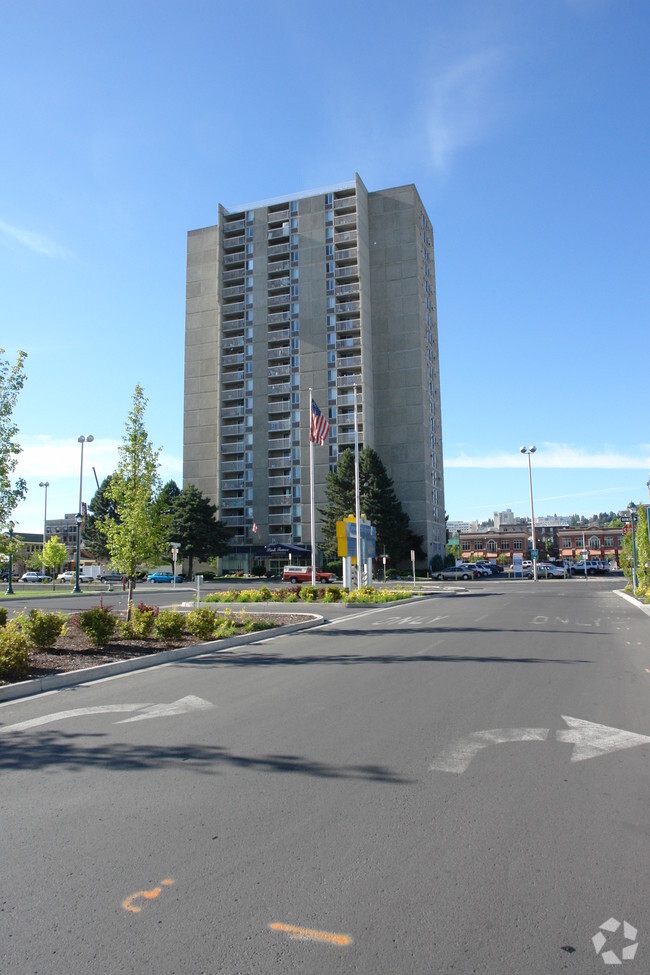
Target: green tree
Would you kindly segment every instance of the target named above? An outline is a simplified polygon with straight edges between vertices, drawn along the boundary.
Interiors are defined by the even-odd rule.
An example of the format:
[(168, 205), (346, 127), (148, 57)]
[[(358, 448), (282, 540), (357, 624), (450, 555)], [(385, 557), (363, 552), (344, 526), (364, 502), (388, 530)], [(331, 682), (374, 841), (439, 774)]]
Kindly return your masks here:
[(650, 565), (650, 547), (648, 537), (648, 508), (639, 504), (636, 532), (637, 556), (637, 568), (639, 585), (643, 592), (646, 592), (650, 586), (650, 568), (646, 568), (646, 565)]
[(14, 421), (13, 415), (18, 396), (23, 387), (25, 379), (24, 364), (26, 353), (18, 349), (16, 363), (12, 366), (4, 357), (4, 349), (0, 347), (0, 530), (7, 525), (16, 506), (26, 496), (27, 490), (26, 481), (22, 478), (12, 481), (21, 449), (15, 438), (19, 429)]
[[(393, 483), (376, 451), (367, 446), (361, 451), (359, 460), (360, 500), (361, 513), (375, 526), (377, 534), (377, 551), (382, 553), (385, 549), (394, 566), (410, 558), (410, 548), (419, 548), (422, 539), (410, 532), (408, 515), (404, 512), (393, 488)], [(325, 543), (326, 554), (334, 559), (337, 555), (336, 522), (355, 512), (354, 452), (348, 449), (340, 455), (336, 471), (328, 473), (325, 491), (327, 502), (326, 507), (318, 510), (321, 517), (321, 528)]]
[(214, 557), (226, 554), (229, 548), (230, 531), (216, 518), (217, 508), (193, 484), (187, 484), (175, 497), (170, 483), (164, 487), (168, 489), (169, 509), (168, 513), (162, 513), (162, 517), (166, 519), (168, 541), (177, 541), (180, 545), (180, 559), (188, 558), (188, 575), (192, 577), (194, 560), (205, 561)]
[(56, 574), (60, 569), (61, 564), (69, 558), (66, 546), (61, 542), (57, 536), (53, 536), (45, 544), (42, 554), (42, 562), (44, 566), (52, 572), (52, 582), (53, 590), (55, 587)]
[(106, 493), (115, 506), (117, 518), (106, 517), (102, 524), (111, 561), (118, 571), (124, 572), (129, 581), (129, 619), (137, 568), (159, 559), (163, 548), (164, 525), (157, 512), (155, 502), (160, 483), (158, 472), (160, 448), (153, 448), (144, 425), (144, 415), (147, 402), (142, 387), (136, 385), (133, 397), (133, 405), (127, 419), (122, 444), (118, 449), (119, 455), (118, 467), (111, 479)]
[(99, 562), (109, 561), (110, 555), (107, 544), (105, 525), (108, 521), (119, 522), (119, 518), (116, 504), (110, 493), (110, 488), (113, 474), (104, 479), (92, 499), (89, 506), (89, 512), (83, 532), (84, 547), (88, 549)]

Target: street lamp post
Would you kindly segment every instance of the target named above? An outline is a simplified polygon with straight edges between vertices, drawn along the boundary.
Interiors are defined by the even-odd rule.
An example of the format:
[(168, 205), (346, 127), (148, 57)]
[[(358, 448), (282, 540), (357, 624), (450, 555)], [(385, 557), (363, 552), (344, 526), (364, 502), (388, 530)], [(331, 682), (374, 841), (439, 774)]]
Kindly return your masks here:
[(632, 531), (633, 557), (632, 574), (633, 594), (636, 595), (637, 579), (637, 553), (636, 546), (635, 523), (637, 509), (637, 505), (633, 502), (628, 503), (628, 509), (630, 513), (630, 519)]
[(75, 519), (77, 526), (76, 549), (76, 564), (75, 585), (73, 589), (74, 593), (81, 593), (80, 582), (80, 541), (81, 525), (83, 520), (82, 511), (82, 495), (83, 473), (83, 461), (84, 443), (91, 443), (95, 438), (91, 435), (87, 436), (82, 436), (78, 437), (78, 441), (81, 445), (80, 477), (79, 486), (79, 498), (78, 511)]
[(520, 446), (520, 452), (527, 455), (528, 459), (531, 514), (532, 548), (533, 578), (537, 582), (537, 562), (535, 546), (535, 523), (534, 518), (533, 495), (532, 479), (531, 456), (536, 450), (536, 446), (532, 445), (530, 447)]
[(14, 591), (12, 585), (13, 559), (13, 536), (14, 522), (10, 520), (8, 524), (9, 536), (9, 552), (8, 575), (8, 583), (6, 591), (6, 595), (14, 595)]
[[(39, 482), (39, 486), (45, 489), (44, 516), (43, 539), (43, 553), (45, 548), (46, 542), (46, 535), (47, 513), (47, 495), (49, 484), (49, 482), (45, 481), (43, 482)], [(42, 572), (45, 576), (45, 564), (43, 560), (42, 567)]]

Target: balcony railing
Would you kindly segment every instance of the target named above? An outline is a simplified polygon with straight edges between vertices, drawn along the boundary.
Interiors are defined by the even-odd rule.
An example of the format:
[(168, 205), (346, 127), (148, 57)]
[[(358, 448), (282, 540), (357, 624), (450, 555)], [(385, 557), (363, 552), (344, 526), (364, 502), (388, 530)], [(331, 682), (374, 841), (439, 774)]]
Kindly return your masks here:
[(231, 237), (224, 237), (223, 243), (225, 248), (228, 250), (232, 250), (233, 248), (244, 247), (245, 239), (243, 235), (239, 236)]
[(222, 340), (222, 347), (224, 350), (240, 348), (244, 348), (244, 336), (242, 335)]
[(267, 250), (267, 255), (268, 257), (284, 255), (289, 253), (289, 240), (281, 244), (277, 244), (269, 246)]
[(236, 480), (223, 480), (221, 486), (222, 491), (237, 490), (244, 490), (244, 479), (238, 479)]
[(238, 313), (244, 311), (245, 307), (245, 301), (229, 302), (224, 301), (223, 308), (224, 314), (233, 314)]
[(240, 461), (229, 461), (221, 463), (220, 468), (221, 472), (225, 474), (232, 473), (236, 473), (243, 472), (244, 463), (243, 459)]
[(359, 284), (357, 281), (356, 283), (342, 284), (336, 286), (336, 296), (359, 295)]
[(360, 301), (350, 301), (346, 302), (337, 303), (336, 308), (337, 313), (345, 313), (356, 312), (360, 311)]
[(245, 501), (243, 497), (239, 498), (221, 498), (220, 503), (220, 509), (243, 509), (245, 506)]
[(267, 324), (271, 325), (281, 323), (286, 323), (290, 321), (290, 312), (287, 308), (287, 310), (269, 314), (267, 317)]
[(288, 288), (290, 284), (290, 280), (289, 276), (282, 276), (275, 278), (270, 278), (267, 282), (267, 288), (269, 292), (272, 291), (284, 288)]
[(268, 448), (269, 452), (275, 450), (283, 449), (283, 450), (291, 447), (291, 438), (287, 437), (281, 437), (275, 438), (269, 437), (268, 444)]
[(229, 254), (224, 254), (224, 265), (243, 264), (245, 260), (245, 253), (243, 249), (241, 252)]
[(268, 458), (268, 466), (269, 470), (277, 470), (281, 469), (286, 470), (290, 469), (291, 463), (291, 459), (290, 455), (286, 456)]
[(274, 307), (281, 306), (290, 304), (290, 295), (287, 290), (287, 294), (271, 295), (268, 298), (268, 307)]
[(268, 404), (268, 413), (289, 413), (291, 409), (291, 405), (289, 399), (284, 400), (276, 401), (270, 401)]
[(243, 436), (246, 429), (245, 424), (237, 423), (232, 424), (223, 424), (221, 430), (222, 438)]
[(243, 266), (242, 267), (227, 271), (224, 271), (223, 275), (223, 279), (224, 283), (226, 283), (237, 280), (244, 280), (245, 272)]
[(337, 367), (340, 369), (347, 369), (359, 367), (361, 364), (361, 355), (353, 355), (351, 356), (344, 356), (337, 358)]
[[(340, 406), (354, 406), (354, 393), (337, 393), (337, 404)], [(360, 386), (357, 391), (357, 407), (361, 406), (362, 394), (362, 389)]]
[(286, 225), (278, 228), (273, 228), (268, 230), (268, 235), (267, 239), (270, 241), (284, 238), (288, 238), (290, 232), (288, 222)]
[(335, 271), (336, 281), (341, 280), (354, 278), (358, 279), (358, 265), (354, 263), (343, 265), (337, 265)]
[(337, 387), (348, 387), (352, 386), (356, 383), (359, 384), (361, 379), (360, 373), (359, 375), (341, 375), (337, 376)]
[(359, 349), (361, 344), (361, 340), (360, 336), (341, 339), (337, 339), (336, 346), (337, 351), (352, 349)]
[(360, 331), (361, 325), (359, 318), (353, 318), (349, 319), (338, 319), (336, 322), (336, 331), (339, 332)]
[(334, 234), (334, 243), (352, 243), (356, 244), (357, 240), (357, 234), (356, 230), (352, 230), (348, 231), (340, 232)]
[(292, 481), (291, 476), (271, 476), (268, 480), (269, 488), (276, 488), (291, 487)]
[(356, 211), (347, 214), (343, 214), (339, 216), (335, 215), (334, 220), (334, 228), (345, 227), (356, 227), (357, 219)]
[(243, 454), (245, 449), (243, 440), (238, 443), (231, 444), (229, 443), (222, 443), (220, 449), (222, 454)]
[(290, 261), (286, 260), (280, 260), (282, 261), (270, 262), (267, 263), (267, 272), (269, 276), (277, 272), (281, 272), (290, 269)]
[(244, 378), (244, 372), (241, 370), (234, 371), (230, 371), (223, 369), (221, 377), (222, 383), (227, 384), (238, 382), (242, 382)]
[(344, 248), (335, 250), (334, 257), (336, 262), (352, 260), (356, 261), (358, 257), (358, 247), (353, 247), (351, 248)]
[(270, 362), (285, 359), (289, 359), (291, 355), (291, 350), (289, 344), (285, 347), (275, 348), (268, 348), (268, 361)]
[(221, 414), (222, 419), (227, 419), (240, 418), (244, 416), (244, 406), (239, 406), (237, 407), (230, 407), (222, 409)]
[(291, 391), (291, 387), (290, 383), (281, 383), (279, 384), (268, 384), (267, 391), (269, 396), (279, 395), (288, 393)]
[(289, 339), (291, 335), (290, 328), (283, 328), (281, 329), (268, 329), (268, 343)]
[(244, 327), (244, 319), (240, 318), (235, 318), (231, 319), (222, 319), (222, 330), (226, 335), (226, 333), (230, 334), (234, 332), (243, 331)]
[[(268, 502), (269, 508), (274, 507), (282, 507), (286, 508), (292, 504), (292, 499), (290, 494), (279, 493), (275, 494), (270, 492), (268, 498)], [(269, 516), (273, 518), (273, 515)]]
[(273, 367), (268, 369), (268, 378), (272, 379), (275, 378), (282, 378), (290, 376), (291, 370), (290, 362), (285, 364)]
[(280, 525), (290, 525), (292, 521), (292, 517), (290, 512), (286, 513), (277, 513), (269, 512), (268, 518), (269, 520), (269, 534), (272, 534), (274, 530), (273, 526)]
[(277, 210), (269, 210), (267, 213), (267, 219), (269, 223), (277, 222), (281, 220), (288, 220), (289, 216), (289, 209), (287, 208)]
[(245, 224), (244, 219), (239, 219), (228, 222), (227, 220), (223, 225), (224, 234), (236, 232), (244, 230)]
[(245, 391), (243, 386), (238, 389), (230, 390), (223, 390), (221, 397), (223, 402), (224, 401), (243, 400), (245, 397)]
[(222, 357), (222, 366), (228, 366), (242, 364), (244, 363), (244, 353), (236, 353), (234, 354), (227, 354)]
[(268, 427), (269, 433), (283, 432), (291, 430), (291, 417), (285, 419), (270, 421)]
[(243, 296), (245, 291), (243, 283), (242, 285), (237, 285), (225, 287), (223, 288), (222, 295), (224, 299), (227, 299), (235, 297)]

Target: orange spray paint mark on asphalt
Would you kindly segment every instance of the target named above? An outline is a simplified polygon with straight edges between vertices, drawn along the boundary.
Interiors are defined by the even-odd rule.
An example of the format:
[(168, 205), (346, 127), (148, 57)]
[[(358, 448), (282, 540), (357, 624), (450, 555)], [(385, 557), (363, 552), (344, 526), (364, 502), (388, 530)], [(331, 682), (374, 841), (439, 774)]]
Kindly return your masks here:
[(126, 910), (137, 914), (141, 911), (141, 907), (133, 904), (133, 901), (142, 898), (149, 900), (156, 899), (161, 893), (163, 886), (169, 886), (174, 883), (173, 879), (168, 878), (161, 881), (161, 885), (151, 890), (140, 891), (128, 896), (122, 903), (122, 907)]
[(268, 925), (271, 930), (287, 933), (293, 940), (310, 940), (323, 942), (340, 946), (346, 946), (352, 944), (352, 939), (349, 935), (311, 929), (285, 924), (279, 922), (275, 922)]

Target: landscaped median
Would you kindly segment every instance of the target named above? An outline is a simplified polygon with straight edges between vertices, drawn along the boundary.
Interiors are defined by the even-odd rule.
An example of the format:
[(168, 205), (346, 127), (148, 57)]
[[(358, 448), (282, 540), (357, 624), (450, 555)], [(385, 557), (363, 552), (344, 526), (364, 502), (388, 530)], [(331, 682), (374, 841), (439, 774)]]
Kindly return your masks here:
[(35, 609), (7, 621), (7, 611), (0, 606), (0, 701), (96, 679), (112, 673), (120, 673), (191, 656), (214, 649), (224, 649), (258, 640), (261, 632), (272, 629), (275, 635), (319, 624), (323, 618), (313, 613), (249, 613), (245, 609), (235, 612), (226, 607), (219, 610), (204, 606), (185, 612), (140, 604), (133, 608), (131, 620), (127, 622), (123, 615), (100, 605), (75, 614), (51, 613)]
[(290, 587), (271, 589), (267, 586), (262, 586), (258, 589), (237, 589), (213, 592), (201, 597), (201, 603), (215, 602), (220, 603), (293, 603), (302, 602), (345, 603), (350, 604), (383, 603), (412, 598), (413, 588), (377, 589), (367, 586), (352, 590), (334, 585), (323, 586), (295, 585)]

